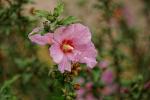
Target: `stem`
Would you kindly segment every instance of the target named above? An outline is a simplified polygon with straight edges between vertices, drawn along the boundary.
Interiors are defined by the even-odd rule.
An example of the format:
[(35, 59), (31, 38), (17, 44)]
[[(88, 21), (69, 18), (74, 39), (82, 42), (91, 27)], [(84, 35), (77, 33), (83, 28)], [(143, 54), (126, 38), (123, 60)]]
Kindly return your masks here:
[[(118, 100), (122, 100), (121, 97), (122, 99), (120, 92), (120, 77), (121, 71), (119, 61), (119, 55), (117, 54), (118, 50), (117, 52), (118, 44), (113, 38), (112, 33), (111, 29), (112, 31), (111, 27), (108, 27), (108, 35), (111, 42), (112, 47), (111, 52), (112, 52), (113, 60), (114, 63), (113, 63), (115, 67), (116, 73), (116, 81), (118, 85), (117, 92), (117, 94)], [(110, 25), (109, 21), (108, 20), (108, 25)]]
[(116, 92), (117, 96), (116, 94), (118, 100), (122, 100), (122, 98), (120, 92), (120, 77), (121, 71), (119, 61), (119, 55), (117, 54), (118, 50), (117, 52), (118, 45), (117, 41), (113, 38), (112, 31), (112, 27), (110, 26), (111, 24), (111, 17), (113, 17), (109, 15), (112, 13), (110, 6), (111, 7), (112, 2), (109, 0), (107, 1), (103, 1), (103, 2), (105, 9), (104, 10), (105, 14), (104, 12), (105, 17), (106, 18), (104, 18), (107, 24), (107, 33), (111, 43), (112, 47), (112, 49), (111, 50), (113, 59), (114, 65), (116, 69), (115, 68), (116, 72), (116, 81), (118, 85), (119, 88), (117, 88), (117, 94)]

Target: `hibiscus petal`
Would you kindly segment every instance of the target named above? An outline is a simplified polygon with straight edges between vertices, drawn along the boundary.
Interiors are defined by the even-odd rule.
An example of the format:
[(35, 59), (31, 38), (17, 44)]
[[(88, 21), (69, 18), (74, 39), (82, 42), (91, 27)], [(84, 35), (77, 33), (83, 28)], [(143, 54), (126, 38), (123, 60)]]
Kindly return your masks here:
[(29, 35), (29, 39), (33, 42), (38, 44), (41, 45), (51, 44), (52, 42), (52, 33), (48, 33), (42, 36), (41, 34), (39, 34)]
[(85, 26), (81, 24), (77, 23), (78, 24), (72, 24), (68, 26), (64, 27), (64, 26), (57, 29), (56, 28), (55, 35), (55, 39), (60, 42), (65, 39), (73, 40), (73, 41), (75, 45), (78, 44), (84, 44), (90, 41), (91, 41), (91, 33), (88, 28), (88, 27)]
[(38, 27), (34, 29), (33, 30), (28, 36), (31, 41), (40, 45), (42, 45), (51, 44), (52, 42), (53, 37), (52, 33), (48, 33), (42, 36), (42, 35), (38, 33), (43, 29), (39, 27)]
[(64, 73), (64, 71), (68, 71), (71, 72), (71, 62), (67, 59), (68, 58), (64, 56), (62, 60), (59, 65), (59, 69), (58, 67), (59, 71), (61, 71), (61, 73)]
[(89, 58), (85, 57), (82, 59), (81, 60), (82, 63), (86, 63), (89, 68), (94, 68), (97, 63), (97, 62), (95, 58)]
[(62, 61), (63, 57), (64, 56), (62, 50), (61, 52), (59, 44), (56, 43), (54, 44), (50, 47), (50, 54), (53, 59), (55, 63), (60, 63)]
[(82, 55), (80, 55), (80, 57), (81, 59), (81, 56), (84, 57), (86, 57), (93, 58), (97, 56), (97, 51), (93, 43), (92, 42), (88, 42), (90, 43), (79, 45), (77, 45), (75, 49), (81, 52)]
[(36, 27), (38, 28), (34, 28), (32, 32), (28, 34), (31, 35), (32, 35), (36, 33), (41, 32), (39, 31), (43, 29), (40, 27)]
[(72, 33), (70, 32), (74, 37), (73, 36), (73, 40), (74, 40), (76, 45), (88, 43), (90, 40), (91, 42), (91, 33), (89, 29), (89, 28), (81, 24), (73, 24), (69, 27), (71, 28), (74, 28), (74, 31)]
[(92, 68), (97, 64), (96, 60), (97, 52), (92, 42), (90, 42), (90, 43), (82, 45), (77, 46), (73, 51), (71, 54), (67, 54), (67, 57), (72, 61), (78, 62), (85, 63), (89, 66), (88, 67)]
[(66, 32), (65, 33), (66, 27), (62, 26), (62, 27), (57, 28), (54, 33), (55, 33), (54, 36), (54, 40), (60, 43), (61, 43), (65, 36)]
[(81, 52), (77, 50), (73, 50), (72, 53), (70, 53), (66, 54), (69, 60), (70, 60), (74, 62), (78, 62), (80, 60), (81, 56), (80, 57), (81, 53)]
[(63, 34), (66, 28), (67, 27), (63, 26), (58, 28), (55, 30), (55, 33), (59, 34)]

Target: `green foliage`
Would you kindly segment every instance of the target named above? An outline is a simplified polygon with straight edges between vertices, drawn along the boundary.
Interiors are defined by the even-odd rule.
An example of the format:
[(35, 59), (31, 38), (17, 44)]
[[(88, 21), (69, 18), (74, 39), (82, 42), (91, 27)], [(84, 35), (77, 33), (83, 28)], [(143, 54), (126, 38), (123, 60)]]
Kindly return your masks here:
[(11, 88), (12, 84), (17, 81), (20, 76), (18, 75), (14, 76), (12, 79), (5, 81), (3, 85), (1, 86), (0, 91), (0, 99), (3, 100), (18, 100), (13, 91)]
[(63, 13), (64, 9), (64, 4), (61, 2), (60, 1), (56, 7), (55, 7), (53, 12), (50, 12), (41, 10), (37, 10), (35, 11), (35, 15), (36, 15), (45, 19), (46, 21), (43, 23), (44, 27), (44, 28), (46, 32), (42, 32), (42, 34), (46, 33), (47, 32), (54, 32), (55, 29), (61, 26), (72, 24), (78, 22), (77, 18), (76, 18), (72, 16), (70, 16), (66, 18), (60, 18), (60, 15)]
[(37, 10), (33, 13), (39, 17), (47, 18), (47, 16), (51, 16), (51, 15), (48, 11), (42, 10)]
[(101, 75), (99, 68), (95, 67), (97, 68), (94, 68), (93, 72), (92, 70), (93, 78), (94, 83), (95, 82), (99, 81), (100, 77), (100, 73)]
[[(0, 34), (4, 34), (9, 35), (12, 31), (16, 30), (17, 32), (19, 31), (23, 31), (27, 30), (25, 26), (29, 24), (31, 22), (33, 22), (26, 16), (21, 15), (22, 11), (24, 10), (23, 7), (26, 4), (32, 1), (30, 0), (17, 0), (13, 1), (7, 0), (6, 4), (7, 2), (9, 6), (5, 6), (5, 3), (4, 5), (2, 1), (0, 4), (1, 8), (0, 13), (0, 20), (1, 24), (0, 27), (1, 31), (0, 29)], [(23, 23), (25, 24), (22, 24)], [(12, 27), (13, 26), (15, 27)]]
[(68, 17), (63, 19), (58, 22), (60, 25), (67, 25), (72, 24), (78, 21), (76, 17), (72, 16), (70, 16)]
[(64, 10), (64, 5), (61, 1), (57, 6), (58, 7), (54, 8), (54, 13), (52, 14), (56, 17), (60, 16), (63, 12)]
[[(25, 97), (30, 98), (28, 99), (34, 98), (37, 100), (43, 98), (44, 95), (45, 99), (49, 99), (50, 95), (53, 93), (49, 93), (49, 88), (48, 90), (49, 84), (49, 78), (47, 74), (49, 69), (47, 65), (39, 61), (35, 51), (36, 48), (30, 43), (29, 42), (28, 38), (28, 34), (31, 30), (33, 24), (36, 24), (35, 19), (25, 15), (22, 13), (24, 9), (23, 9), (25, 5), (31, 2), (31, 0), (9, 0), (0, 2), (0, 30), (0, 67), (0, 82), (5, 84), (1, 85), (0, 100), (19, 100)], [(18, 85), (16, 86), (11, 84), (14, 82)], [(17, 75), (17, 76), (11, 79), (12, 76), (16, 75)], [(18, 79), (18, 74), (19, 76), (19, 80), (16, 79)], [(14, 93), (17, 92), (17, 94)], [(10, 79), (12, 80), (7, 80)], [(38, 95), (36, 94), (39, 93)]]

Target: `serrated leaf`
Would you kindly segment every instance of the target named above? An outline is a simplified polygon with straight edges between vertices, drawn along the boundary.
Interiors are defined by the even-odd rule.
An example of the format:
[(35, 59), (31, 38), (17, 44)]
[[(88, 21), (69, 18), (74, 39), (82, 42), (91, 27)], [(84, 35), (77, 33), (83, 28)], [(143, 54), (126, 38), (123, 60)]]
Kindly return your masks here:
[(58, 4), (56, 8), (54, 8), (54, 16), (57, 17), (64, 11), (64, 4), (62, 2)]
[(78, 21), (76, 17), (72, 16), (70, 16), (66, 18), (62, 20), (61, 19), (61, 24), (64, 25), (68, 25), (74, 23)]
[(50, 12), (42, 10), (37, 10), (33, 13), (37, 16), (47, 18), (47, 16), (51, 15)]

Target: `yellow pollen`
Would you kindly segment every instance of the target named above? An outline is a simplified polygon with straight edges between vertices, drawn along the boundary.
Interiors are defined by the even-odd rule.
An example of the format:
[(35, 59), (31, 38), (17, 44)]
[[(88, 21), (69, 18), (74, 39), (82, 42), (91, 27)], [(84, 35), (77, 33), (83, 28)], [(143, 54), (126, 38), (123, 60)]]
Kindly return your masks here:
[(72, 50), (75, 49), (71, 46), (67, 44), (64, 44), (63, 47), (64, 50)]

